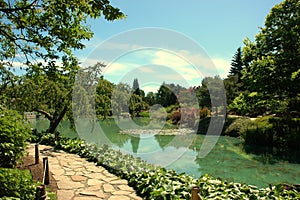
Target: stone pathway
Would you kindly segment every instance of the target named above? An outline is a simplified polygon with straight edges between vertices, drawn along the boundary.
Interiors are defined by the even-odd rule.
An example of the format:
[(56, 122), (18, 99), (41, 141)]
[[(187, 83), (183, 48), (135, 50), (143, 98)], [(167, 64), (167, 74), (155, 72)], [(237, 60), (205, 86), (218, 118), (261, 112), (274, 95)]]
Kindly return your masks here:
[[(40, 155), (40, 159), (47, 156), (49, 163), (49, 169), (57, 183), (58, 188), (57, 193), (57, 199), (60, 200), (131, 200), (142, 200), (142, 198), (137, 196), (133, 188), (128, 186), (128, 182), (110, 173), (104, 168), (100, 166), (95, 166), (95, 163), (89, 162), (77, 155), (73, 154), (69, 154), (61, 150), (55, 151), (53, 147), (49, 146), (39, 145)], [(29, 144), (28, 149), (29, 155), (34, 156), (34, 144)]]

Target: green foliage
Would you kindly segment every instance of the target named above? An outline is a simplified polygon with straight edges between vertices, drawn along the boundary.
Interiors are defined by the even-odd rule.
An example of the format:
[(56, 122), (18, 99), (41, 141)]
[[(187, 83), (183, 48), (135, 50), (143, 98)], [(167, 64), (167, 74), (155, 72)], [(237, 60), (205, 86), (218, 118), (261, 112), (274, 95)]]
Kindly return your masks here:
[(12, 197), (4, 197), (0, 198), (0, 200), (20, 200), (20, 198)]
[(96, 92), (95, 107), (98, 118), (104, 118), (112, 115), (111, 100), (111, 98), (114, 87), (113, 83), (101, 77), (98, 82), (98, 84), (96, 88)]
[(187, 89), (181, 89), (178, 94), (177, 97), (180, 104), (180, 106), (185, 107), (199, 107), (198, 99), (196, 93), (195, 88), (191, 88), (191, 87)]
[(246, 129), (247, 130), (243, 129), (245, 131), (242, 135), (245, 141), (245, 144), (248, 145), (269, 146), (273, 146), (274, 145), (273, 136), (274, 138), (274, 133), (272, 124), (269, 123), (269, 119), (272, 117), (260, 117), (258, 118), (257, 118), (245, 127)]
[(284, 190), (281, 184), (278, 185), (260, 189), (255, 186), (251, 185), (246, 185), (238, 183), (229, 182), (219, 179), (215, 179), (208, 175), (205, 175), (198, 179), (198, 184), (200, 187), (200, 194), (206, 199), (249, 199), (253, 200), (257, 199), (278, 199), (282, 200), (287, 199), (295, 199), (300, 197), (300, 194), (295, 190), (290, 191)]
[[(246, 117), (239, 117), (237, 118), (231, 118), (233, 122), (231, 122), (229, 126), (225, 129), (224, 134), (227, 135), (235, 137), (241, 136), (246, 133), (247, 129), (250, 125), (252, 123), (251, 119), (250, 119)], [(225, 120), (229, 121), (230, 119), (229, 117)]]
[(138, 117), (140, 116), (140, 112), (144, 110), (148, 109), (149, 105), (143, 100), (143, 97), (133, 93), (130, 98), (129, 103), (129, 113), (134, 117)]
[(222, 79), (218, 76), (214, 76), (216, 77), (205, 77), (202, 81), (201, 86), (197, 87), (195, 92), (199, 102), (199, 107), (201, 108), (203, 107), (212, 108), (212, 104), (216, 109), (217, 112), (217, 107), (224, 106), (226, 105), (226, 96), (224, 88), (224, 83)]
[(224, 79), (224, 84), (226, 92), (227, 101), (227, 105), (230, 105), (236, 97), (237, 97), (243, 92), (242, 89), (242, 85), (243, 85), (241, 81), (239, 79), (241, 78), (237, 75), (231, 75)]
[(198, 130), (197, 133), (200, 134), (206, 134), (209, 126), (210, 125), (211, 117), (205, 117), (207, 118), (200, 119), (198, 126)]
[(286, 146), (290, 149), (299, 150), (300, 138), (300, 118), (288, 118), (282, 117), (284, 118), (277, 117), (273, 117), (269, 119), (269, 122), (272, 126), (272, 130), (277, 137), (277, 140), (275, 141), (277, 146), (284, 147)]
[(211, 113), (209, 109), (210, 108), (204, 107), (201, 109), (200, 109), (199, 113), (200, 111), (199, 115), (200, 119), (206, 118), (206, 117), (210, 116), (210, 112)]
[(149, 106), (153, 106), (156, 102), (155, 95), (153, 92), (149, 92), (149, 94), (148, 92), (145, 98), (145, 100)]
[(133, 86), (132, 88), (133, 94), (135, 94), (143, 98), (144, 101), (146, 99), (144, 99), (145, 97), (145, 93), (144, 91), (140, 89), (139, 85), (138, 80), (136, 77), (133, 82)]
[(35, 198), (35, 192), (37, 184), (33, 181), (30, 172), (27, 170), (8, 169), (4, 168), (0, 168), (0, 199), (6, 200), (10, 199), (14, 199), (31, 200)]
[(239, 47), (234, 55), (233, 60), (232, 58), (231, 66), (229, 74), (232, 76), (233, 76), (237, 75), (240, 79), (241, 75), (241, 73), (243, 69), (242, 52), (240, 47)]
[(283, 199), (295, 199), (300, 198), (300, 194), (295, 189), (288, 191), (283, 189), (282, 185), (278, 185), (260, 189), (254, 186), (224, 181), (220, 179), (216, 179), (210, 176), (206, 175), (196, 179), (184, 173), (178, 174), (173, 170), (166, 169), (161, 167), (149, 164), (139, 158), (136, 158), (131, 155), (124, 154), (119, 151), (114, 150), (107, 145), (99, 146), (89, 144), (77, 138), (71, 140), (70, 139), (63, 138), (56, 143), (56, 147), (68, 152), (77, 154), (104, 167), (109, 171), (127, 180), (130, 186), (132, 186), (137, 192), (137, 194), (146, 199), (156, 199), (160, 200), (169, 199), (191, 199), (191, 187), (195, 185), (200, 186), (201, 196), (205, 199)]
[(245, 144), (250, 145), (257, 145), (264, 146), (277, 147), (279, 152), (280, 151), (299, 150), (298, 146), (300, 141), (300, 134), (299, 130), (300, 130), (299, 124), (300, 120), (299, 118), (290, 118), (268, 117), (262, 117), (255, 120), (248, 126), (246, 131), (243, 135), (245, 140)]
[[(43, 59), (47, 62), (50, 60), (55, 60), (61, 58), (63, 62), (72, 63), (77, 59), (73, 60), (72, 50), (77, 49), (83, 49), (84, 45), (81, 41), (89, 39), (94, 35), (87, 23), (87, 18), (98, 18), (103, 15), (106, 20), (111, 21), (117, 19), (124, 18), (124, 14), (117, 8), (111, 6), (108, 0), (93, 1), (87, 0), (75, 2), (66, 2), (61, 0), (45, 1), (47, 0), (35, 1), (25, 1), (21, 0), (13, 1), (0, 0), (1, 7), (0, 12), (1, 23), (0, 30), (1, 34), (0, 51), (0, 60), (11, 61), (10, 63), (4, 62), (11, 66), (16, 56), (25, 58), (24, 63), (28, 65), (34, 60)], [(68, 65), (63, 64), (64, 70), (68, 70)]]
[[(138, 92), (139, 88), (140, 89), (139, 85), (138, 80), (136, 77), (133, 82), (133, 86), (132, 89), (134, 93), (137, 92)], [(136, 93), (138, 96), (139, 94)]]
[[(21, 112), (28, 111), (35, 111), (43, 114), (50, 120), (50, 125), (47, 131), (53, 133), (61, 120), (67, 114), (69, 118), (73, 115), (69, 113), (71, 105), (73, 85), (75, 79), (75, 75), (79, 67), (78, 59), (73, 55), (73, 51), (83, 49), (85, 46), (82, 41), (92, 39), (93, 34), (87, 21), (90, 18), (95, 19), (103, 16), (108, 22), (126, 17), (119, 9), (112, 6), (108, 0), (102, 0), (96, 1), (86, 0), (75, 2), (67, 2), (60, 0), (55, 0), (51, 1), (45, 0), (20, 0), (12, 1), (0, 0), (0, 16), (1, 22), (0, 31), (1, 35), (0, 48), (0, 73), (6, 82), (1, 87), (1, 95), (4, 93), (6, 105)], [(22, 63), (26, 68), (26, 76), (16, 79), (12, 77), (8, 69), (14, 66), (16, 60)]]
[[(260, 98), (254, 99), (254, 105), (259, 104), (263, 111), (268, 112), (283, 112), (299, 111), (299, 107), (294, 106), (296, 101), (299, 105), (299, 99), (294, 97), (299, 97), (300, 91), (299, 71), (300, 55), (300, 17), (299, 12), (300, 8), (300, 4), (298, 0), (286, 0), (272, 8), (265, 21), (265, 26), (261, 29), (260, 33), (256, 35), (254, 43), (247, 39), (244, 42), (245, 46), (243, 49), (243, 61), (246, 67), (243, 71), (243, 75), (242, 80), (246, 89), (251, 93), (255, 91)], [(282, 102), (284, 102), (284, 107), (282, 107)]]
[(265, 114), (271, 114), (280, 113), (284, 112), (287, 108), (287, 102), (285, 101), (281, 101), (271, 98), (266, 97), (261, 93), (254, 92), (250, 93), (240, 93), (240, 95), (233, 100), (231, 104), (228, 105), (228, 111), (240, 115), (257, 116)]
[(179, 109), (181, 107), (177, 104), (172, 104), (174, 105), (171, 105), (167, 107), (164, 108), (167, 113), (171, 113)]
[(181, 121), (181, 112), (178, 110), (174, 110), (176, 111), (172, 111), (169, 116), (168, 118), (169, 118), (170, 123), (174, 124), (175, 125), (179, 125)]
[(111, 105), (114, 117), (115, 116), (122, 116), (120, 115), (124, 112), (129, 113), (129, 109), (130, 91), (130, 87), (128, 84), (120, 83), (114, 87), (111, 100)]
[(17, 162), (21, 159), (23, 155), (23, 151), (25, 150), (26, 146), (26, 141), (30, 133), (30, 129), (29, 125), (24, 123), (21, 116), (16, 111), (10, 110), (0, 107), (0, 166), (5, 167), (16, 166)]
[(177, 92), (173, 90), (172, 89), (169, 85), (168, 85), (164, 83), (164, 84), (161, 85), (156, 95), (156, 102), (162, 106), (165, 107), (169, 107), (167, 106), (173, 105), (177, 103), (177, 98), (174, 92)]
[(148, 111), (143, 111), (139, 113), (140, 116), (144, 118), (149, 118), (150, 116)]

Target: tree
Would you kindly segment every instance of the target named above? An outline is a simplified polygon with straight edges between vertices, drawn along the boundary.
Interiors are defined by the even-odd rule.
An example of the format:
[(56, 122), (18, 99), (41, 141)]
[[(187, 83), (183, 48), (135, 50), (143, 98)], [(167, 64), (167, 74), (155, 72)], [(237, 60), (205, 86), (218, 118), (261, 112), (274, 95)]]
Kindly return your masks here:
[(152, 105), (156, 104), (155, 98), (155, 94), (153, 92), (149, 92), (149, 94), (148, 92), (145, 98), (146, 103), (150, 106), (154, 106)]
[(120, 83), (115, 86), (115, 87), (112, 94), (111, 103), (113, 114), (115, 116), (119, 118), (123, 112), (129, 113), (129, 109), (130, 93), (131, 90), (129, 85), (128, 84)]
[(234, 55), (231, 63), (231, 67), (229, 73), (230, 76), (234, 76), (237, 75), (240, 79), (241, 73), (241, 72), (243, 69), (242, 55), (241, 48), (239, 47)]
[(138, 80), (136, 77), (133, 82), (133, 87), (132, 88), (134, 92), (140, 88), (139, 85)]
[(106, 20), (113, 20), (123, 18), (124, 14), (117, 8), (111, 6), (109, 0), (99, 0), (95, 1), (87, 0), (73, 2), (69, 1), (55, 0), (51, 1), (43, 0), (18, 0), (14, 1), (8, 0), (0, 0), (0, 16), (1, 20), (0, 31), (1, 38), (0, 43), (0, 60), (6, 66), (13, 66), (14, 61), (22, 62), (26, 65), (36, 64), (41, 63), (43, 59), (46, 63), (52, 60), (58, 60), (61, 58), (64, 63), (63, 67), (67, 70), (71, 63), (76, 66), (77, 61), (72, 54), (73, 49), (84, 49), (83, 40), (87, 40), (93, 37), (93, 33), (87, 23), (87, 18), (98, 18), (103, 15)]
[(149, 105), (145, 102), (141, 96), (134, 94), (132, 94), (130, 98), (129, 107), (129, 111), (132, 117), (137, 117), (141, 116), (138, 114), (143, 110), (145, 110), (149, 108)]
[(180, 104), (180, 105), (192, 107), (199, 107), (198, 102), (198, 98), (196, 97), (196, 93), (194, 89), (194, 88), (191, 87), (187, 89), (185, 88), (180, 90), (178, 96), (178, 100)]
[[(300, 2), (297, 0), (286, 0), (281, 3), (273, 7), (266, 18), (264, 27), (262, 27), (260, 33), (256, 35), (254, 43), (247, 39), (244, 42), (245, 46), (243, 49), (243, 62), (245, 65), (245, 69), (243, 73), (243, 82), (250, 92), (256, 92), (264, 98), (260, 101), (268, 102), (270, 104), (278, 104), (282, 106), (287, 103), (287, 112), (294, 111), (300, 111), (299, 105), (300, 101), (300, 78), (299, 74), (300, 68), (300, 16), (299, 12), (300, 8)], [(267, 112), (275, 112), (274, 110), (270, 110)]]
[(105, 97), (101, 99), (103, 91), (102, 90), (109, 93), (106, 94), (111, 96), (109, 88), (110, 84), (103, 80), (102, 73), (103, 68), (107, 66), (103, 63), (98, 63), (92, 66), (79, 70), (76, 76), (72, 96), (69, 100), (72, 105), (72, 116), (67, 117), (74, 122), (78, 120), (82, 122), (82, 119), (89, 119), (89, 121), (94, 123), (97, 119), (97, 116), (101, 118), (105, 118), (106, 116), (110, 111), (105, 109), (110, 108), (110, 105), (104, 105), (104, 111), (98, 103), (107, 103), (107, 101), (101, 101), (103, 100), (107, 100)]
[(95, 1), (87, 0), (73, 2), (73, 1), (52, 0), (54, 1), (39, 0), (25, 1), (21, 0), (11, 1), (0, 0), (0, 15), (1, 19), (0, 26), (0, 74), (9, 74), (5, 76), (10, 78), (9, 68), (15, 66), (15, 61), (20, 62), (22, 66), (26, 66), (26, 75), (18, 80), (2, 83), (0, 88), (7, 88), (1, 93), (1, 97), (5, 91), (6, 103), (20, 111), (36, 111), (44, 114), (50, 121), (50, 126), (47, 131), (53, 133), (59, 123), (63, 118), (71, 109), (71, 105), (73, 86), (75, 79), (75, 75), (79, 69), (78, 59), (73, 54), (73, 50), (79, 50), (84, 48), (83, 41), (93, 37), (93, 33), (86, 22), (89, 17), (95, 19), (101, 16), (110, 21), (117, 19), (123, 18), (124, 14), (117, 8), (111, 6), (109, 0), (99, 0)]
[(177, 98), (173, 91), (164, 83), (160, 86), (160, 87), (156, 95), (156, 99), (157, 103), (163, 106), (163, 107), (167, 107), (171, 105), (173, 105), (177, 103)]
[(112, 93), (114, 89), (114, 84), (107, 80), (102, 77), (101, 77), (98, 83), (96, 90), (96, 97), (95, 101), (96, 113), (99, 119), (100, 118), (105, 118), (112, 115), (111, 101)]
[(15, 109), (22, 113), (28, 111), (34, 111), (42, 114), (51, 122), (46, 132), (53, 133), (67, 112), (71, 110), (71, 103), (72, 97), (73, 85), (75, 74), (71, 73), (59, 74), (50, 74), (42, 72), (38, 74), (28, 74), (21, 77), (19, 83), (15, 83), (15, 85), (10, 87), (6, 89), (5, 94), (9, 97), (5, 105), (12, 109)]
[(209, 90), (208, 90), (206, 81), (204, 81), (208, 78), (204, 78), (201, 83), (201, 86), (196, 87), (195, 92), (196, 90), (196, 95), (198, 99), (199, 103), (199, 107), (202, 108), (204, 107), (211, 108), (211, 103), (210, 99)]
[(241, 80), (243, 67), (242, 55), (241, 48), (238, 48), (233, 57), (231, 64), (231, 68), (229, 74), (225, 80), (224, 78), (224, 82), (227, 98), (227, 104), (228, 104), (232, 103), (235, 98), (238, 97), (241, 92), (243, 92), (243, 84)]
[(224, 111), (226, 104), (226, 97), (224, 89), (223, 91), (224, 85), (223, 80), (218, 76), (214, 76), (216, 77), (205, 77), (202, 81), (201, 86), (197, 87), (196, 90), (196, 96), (198, 97), (199, 105), (200, 108), (206, 107), (211, 109), (215, 109), (215, 113), (218, 114), (219, 112), (219, 108), (224, 109), (221, 111)]
[(243, 92), (239, 89), (240, 87), (238, 81), (238, 77), (237, 75), (233, 76), (229, 75), (225, 80), (224, 78), (224, 84), (226, 92), (227, 102), (228, 106), (237, 96), (238, 98), (239, 94)]
[(145, 92), (144, 91), (140, 89), (137, 77), (135, 80), (134, 78), (133, 84), (132, 91), (133, 89), (133, 94), (135, 94), (142, 97), (144, 101), (145, 99)]

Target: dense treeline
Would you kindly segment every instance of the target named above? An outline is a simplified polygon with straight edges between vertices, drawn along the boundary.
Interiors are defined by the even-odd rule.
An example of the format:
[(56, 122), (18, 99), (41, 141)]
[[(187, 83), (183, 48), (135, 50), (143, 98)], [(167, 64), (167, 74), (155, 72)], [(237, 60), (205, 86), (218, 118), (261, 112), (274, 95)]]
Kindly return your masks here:
[[(300, 134), (299, 120), (300, 112), (300, 9), (300, 0), (286, 0), (272, 8), (265, 20), (265, 24), (252, 42), (246, 37), (243, 47), (237, 49), (233, 57), (231, 69), (227, 78), (223, 80), (218, 76), (212, 77), (205, 77), (197, 87), (187, 88), (171, 83), (163, 83), (157, 91), (146, 93), (139, 87), (138, 79), (133, 79), (133, 86), (124, 83), (114, 84), (102, 77), (101, 73), (106, 64), (99, 63), (87, 69), (81, 70), (78, 60), (72, 52), (84, 48), (82, 41), (92, 38), (93, 34), (86, 22), (88, 18), (98, 18), (103, 15), (108, 21), (123, 18), (124, 14), (117, 8), (112, 7), (109, 1), (78, 1), (74, 4), (59, 0), (49, 1), (0, 1), (0, 17), (1, 21), (0, 32), (1, 39), (0, 44), (0, 142), (0, 167), (14, 167), (22, 156), (30, 130), (18, 113), (23, 114), (29, 110), (44, 115), (50, 122), (47, 132), (54, 133), (62, 120), (67, 118), (72, 122), (80, 115), (92, 116), (96, 110), (96, 117), (101, 119), (111, 116), (121, 117), (129, 113), (131, 117), (148, 117), (147, 113), (152, 105), (159, 104), (167, 111), (167, 120), (171, 123), (178, 125), (183, 120), (180, 116), (181, 108), (185, 105), (190, 108), (186, 122), (193, 122), (197, 119), (193, 116), (196, 111), (200, 116), (199, 127), (200, 133), (205, 133), (209, 124), (211, 115), (217, 115), (226, 109), (225, 101), (217, 95), (221, 93), (221, 85), (225, 86), (227, 97), (227, 113), (242, 116), (235, 118), (227, 117), (223, 133), (233, 136), (240, 136), (245, 139), (245, 151), (251, 151), (247, 145), (257, 145), (270, 147), (271, 153), (292, 152), (299, 152)], [(18, 75), (10, 70), (21, 62), (25, 70), (24, 74)], [(10, 179), (12, 173), (8, 170), (5, 181)], [(150, 187), (142, 185), (140, 189), (146, 189)], [(76, 149), (83, 146), (75, 144)], [(266, 192), (258, 195), (267, 196)], [(194, 96), (198, 99), (195, 105)], [(218, 190), (220, 185), (212, 190)], [(73, 110), (74, 105), (79, 109)], [(249, 117), (257, 118), (252, 121)], [(295, 157), (299, 159), (299, 153)], [(250, 189), (246, 189), (247, 195)], [(27, 194), (21, 190), (22, 194)]]
[[(244, 46), (241, 51), (240, 47), (234, 57), (232, 62), (232, 66), (229, 77), (225, 80), (230, 98), (229, 110), (240, 115), (248, 115), (252, 116), (276, 114), (279, 116), (300, 116), (300, 109), (299, 105), (300, 101), (300, 65), (300, 30), (299, 26), (300, 20), (299, 10), (300, 4), (298, 0), (286, 0), (273, 8), (266, 18), (265, 25), (255, 37), (255, 41), (250, 41), (247, 37), (244, 41)], [(231, 87), (235, 85), (238, 87)]]
[[(291, 140), (299, 141), (299, 127), (295, 125), (293, 117), (299, 117), (300, 113), (300, 66), (300, 29), (299, 2), (295, 0), (286, 0), (273, 8), (265, 19), (265, 25), (255, 37), (254, 41), (245, 38), (243, 47), (238, 48), (232, 59), (231, 68), (227, 78), (223, 80), (218, 76), (212, 77), (205, 77), (197, 87), (187, 88), (171, 83), (162, 83), (158, 91), (146, 93), (139, 86), (138, 79), (133, 79), (133, 86), (123, 83), (114, 84), (102, 77), (101, 73), (106, 64), (98, 63), (87, 70), (81, 72), (76, 59), (72, 54), (68, 54), (68, 49), (60, 50), (66, 55), (62, 57), (55, 57), (63, 62), (63, 68), (57, 64), (57, 60), (51, 61), (52, 57), (44, 57), (49, 62), (44, 66), (40, 63), (27, 62), (28, 67), (24, 75), (18, 76), (7, 69), (11, 62), (0, 62), (0, 69), (1, 82), (0, 89), (1, 105), (21, 112), (32, 111), (42, 114), (51, 122), (47, 132), (54, 133), (59, 123), (65, 118), (75, 121), (74, 115), (92, 115), (95, 109), (97, 118), (105, 118), (111, 116), (121, 117), (125, 115), (133, 117), (146, 116), (152, 105), (159, 104), (164, 107), (168, 114), (167, 119), (174, 124), (180, 124), (180, 108), (187, 106), (193, 109), (187, 113), (194, 115), (196, 111), (203, 123), (207, 125), (211, 114), (217, 115), (227, 108), (227, 113), (242, 116), (254, 117), (263, 116), (274, 116), (267, 121), (268, 125), (254, 122), (242, 131), (238, 130), (234, 133), (225, 129), (235, 120), (227, 119), (224, 132), (243, 136), (247, 143), (250, 134), (253, 141), (260, 141), (259, 144), (281, 146), (289, 145)], [(227, 97), (227, 107), (219, 96), (222, 84), (225, 86)], [(2, 59), (13, 58), (15, 54), (5, 54), (4, 49), (0, 54)], [(32, 40), (31, 44), (41, 45), (44, 49), (47, 42)], [(15, 49), (24, 50), (23, 53), (30, 54), (26, 47), (14, 45)], [(123, 17), (122, 13), (112, 8), (115, 12), (115, 18)], [(13, 38), (6, 37), (6, 40), (13, 44)], [(75, 105), (79, 106), (77, 110), (71, 109)], [(78, 81), (78, 72), (79, 74), (83, 82)], [(1, 43), (2, 47), (6, 47), (7, 43)], [(189, 117), (188, 120), (194, 120), (196, 117)], [(285, 128), (288, 123), (292, 129)], [(64, 42), (68, 44), (73, 41), (67, 40)], [(216, 103), (212, 108), (212, 99)], [(205, 128), (201, 127), (201, 132), (205, 132)], [(195, 96), (197, 98), (196, 105), (194, 100)], [(256, 127), (253, 134), (253, 127)], [(230, 127), (234, 130), (239, 129)], [(25, 21), (29, 25), (29, 21)], [(80, 42), (79, 38), (76, 42)], [(270, 127), (267, 131), (266, 127)]]
[[(298, 0), (287, 0), (272, 8), (265, 21), (265, 26), (261, 28), (259, 33), (255, 37), (255, 41), (250, 41), (247, 37), (244, 41), (244, 47), (238, 49), (233, 58), (230, 73), (224, 81), (227, 93), (228, 113), (253, 117), (264, 116), (253, 121), (245, 119), (240, 121), (242, 128), (236, 127), (241, 133), (245, 140), (246, 144), (276, 147), (275, 152), (291, 149), (296, 150), (299, 154), (300, 132), (299, 120), (300, 112), (300, 72), (300, 14), (299, 16), (300, 4)], [(241, 126), (237, 123), (234, 124)]]

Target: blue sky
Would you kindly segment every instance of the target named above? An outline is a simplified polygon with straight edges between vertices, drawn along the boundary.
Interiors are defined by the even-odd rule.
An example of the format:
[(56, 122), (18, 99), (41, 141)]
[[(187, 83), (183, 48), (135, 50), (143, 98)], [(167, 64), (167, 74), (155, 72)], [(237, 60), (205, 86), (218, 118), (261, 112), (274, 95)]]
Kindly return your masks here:
[[(199, 85), (202, 77), (217, 72), (221, 77), (225, 78), (228, 73), (230, 66), (231, 59), (237, 48), (243, 45), (243, 41), (247, 36), (252, 40), (259, 31), (259, 27), (263, 26), (265, 18), (273, 6), (282, 1), (276, 0), (213, 0), (209, 1), (193, 0), (184, 2), (177, 0), (159, 0), (146, 1), (130, 0), (124, 1), (111, 1), (113, 5), (119, 8), (127, 15), (126, 19), (112, 22), (108, 22), (103, 19), (95, 21), (89, 21), (91, 27), (95, 34), (93, 39), (86, 43), (87, 49), (76, 53), (81, 59), (82, 65), (91, 65), (98, 61), (105, 62), (108, 66), (104, 73), (104, 77), (114, 82), (127, 82), (131, 85), (134, 78), (139, 78), (140, 86), (149, 91), (159, 86), (162, 80), (168, 83), (175, 82), (179, 79), (178, 74), (187, 82), (189, 86)], [(151, 36), (146, 33), (148, 27), (157, 27)], [(212, 67), (210, 62), (203, 61), (209, 58), (218, 70), (207, 71)], [(204, 51), (199, 52), (192, 47), (194, 42)], [(162, 68), (169, 68), (169, 73), (164, 70), (159, 73), (159, 65)], [(202, 55), (201, 63), (194, 60)], [(166, 31), (170, 36), (162, 36)], [(154, 29), (149, 29), (150, 33)], [(200, 74), (197, 78), (195, 74)], [(148, 79), (152, 77), (152, 82)], [(186, 46), (187, 42), (191, 45)]]

